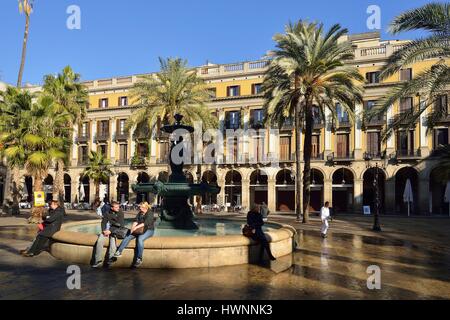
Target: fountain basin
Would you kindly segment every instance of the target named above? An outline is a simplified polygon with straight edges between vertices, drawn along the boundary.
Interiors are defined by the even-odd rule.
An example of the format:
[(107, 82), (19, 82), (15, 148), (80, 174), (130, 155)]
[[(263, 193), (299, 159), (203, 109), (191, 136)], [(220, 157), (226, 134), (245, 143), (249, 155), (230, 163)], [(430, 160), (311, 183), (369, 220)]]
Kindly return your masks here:
[[(195, 219), (200, 228), (189, 235), (189, 231), (157, 230), (155, 236), (145, 241), (145, 245), (142, 268), (194, 268), (226, 266), (253, 263), (258, 262), (260, 245), (254, 241), (241, 235), (239, 226), (245, 224), (243, 220), (228, 219), (217, 220), (216, 219)], [(59, 232), (52, 237), (54, 241), (50, 248), (50, 253), (56, 258), (71, 263), (89, 264), (92, 258), (93, 248), (97, 240), (96, 229), (100, 224), (100, 220), (65, 223)], [(270, 222), (264, 230), (269, 241), (273, 255), (278, 258), (291, 254), (293, 250), (295, 230), (290, 226)], [(135, 241), (131, 241), (113, 267), (130, 267), (133, 262), (135, 247)], [(209, 235), (208, 228), (202, 228), (203, 225), (210, 225), (216, 223), (217, 235)], [(228, 223), (230, 232), (222, 232), (222, 228), (227, 230)], [(107, 246), (105, 242), (104, 253), (106, 255)], [(121, 240), (117, 240), (118, 246)]]

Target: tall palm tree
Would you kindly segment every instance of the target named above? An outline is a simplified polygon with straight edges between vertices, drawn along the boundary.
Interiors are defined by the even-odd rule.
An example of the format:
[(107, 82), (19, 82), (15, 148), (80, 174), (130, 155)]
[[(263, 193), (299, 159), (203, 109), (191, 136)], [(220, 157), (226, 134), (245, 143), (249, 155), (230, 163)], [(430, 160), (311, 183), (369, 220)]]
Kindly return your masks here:
[(146, 123), (151, 130), (155, 129), (160, 124), (167, 124), (173, 121), (173, 116), (178, 113), (184, 116), (184, 121), (191, 124), (195, 121), (203, 121), (203, 125), (208, 128), (217, 126), (217, 122), (208, 110), (205, 103), (209, 100), (209, 94), (202, 79), (198, 77), (195, 70), (188, 69), (186, 60), (169, 58), (165, 59), (159, 58), (161, 71), (154, 75), (149, 75), (143, 76), (142, 80), (135, 84), (131, 92), (131, 96), (138, 108), (132, 115), (128, 123), (128, 127), (139, 124)]
[[(21, 131), (21, 135), (18, 142), (22, 144), (24, 148), (26, 157), (24, 166), (27, 172), (33, 177), (34, 183), (33, 188), (35, 192), (43, 191), (43, 180), (47, 175), (49, 169), (53, 162), (66, 157), (64, 150), (64, 139), (67, 129), (66, 123), (70, 120), (67, 113), (59, 111), (52, 97), (43, 95), (39, 98), (37, 102), (33, 104), (31, 110), (23, 112), (20, 121)], [(43, 207), (32, 207), (32, 214), (29, 220), (30, 223), (36, 223), (40, 221), (43, 213)], [(12, 145), (10, 148), (18, 147)]]
[(25, 22), (25, 30), (23, 40), (23, 42), (21, 60), (17, 83), (17, 87), (20, 88), (22, 84), (22, 80), (25, 63), (26, 54), (28, 37), (29, 33), (29, 29), (30, 17), (33, 10), (34, 0), (18, 0), (19, 9), (20, 13), (24, 13), (26, 21)]
[[(300, 21), (296, 23), (287, 25), (284, 34), (278, 34), (274, 36), (277, 49), (271, 53), (272, 60), (264, 80), (263, 89), (266, 101), (264, 105), (267, 123), (282, 125), (286, 118), (292, 116), (295, 122), (296, 132), (296, 210), (297, 218), (303, 211), (303, 223), (307, 223), (309, 219), (310, 180), (313, 125), (314, 121), (313, 108), (318, 108), (323, 118), (325, 114), (325, 109), (330, 110), (333, 119), (337, 119), (336, 110), (336, 103), (340, 104), (343, 109), (349, 114), (350, 119), (353, 119), (354, 103), (362, 101), (362, 85), (363, 78), (356, 68), (344, 65), (344, 61), (353, 59), (354, 55), (351, 43), (338, 41), (347, 33), (347, 29), (342, 29), (338, 23), (325, 32), (322, 24)], [(300, 155), (301, 133), (304, 129), (304, 156), (303, 187), (301, 183), (302, 177), (300, 171), (301, 160)], [(303, 208), (300, 207), (301, 193), (303, 189)]]
[(111, 164), (110, 160), (105, 157), (100, 152), (90, 151), (89, 157), (88, 164), (83, 173), (83, 175), (89, 177), (89, 179), (93, 181), (95, 186), (95, 200), (97, 201), (99, 198), (99, 189), (100, 183), (108, 181), (110, 177), (114, 175), (114, 173), (111, 169)]
[(28, 91), (22, 91), (13, 87), (8, 87), (5, 91), (0, 93), (0, 150), (2, 155), (6, 158), (8, 165), (11, 170), (11, 194), (13, 202), (12, 209), (12, 214), (17, 216), (20, 212), (19, 207), (20, 196), (23, 186), (20, 185), (20, 169), (24, 166), (26, 157), (24, 145), (21, 142), (23, 128), (21, 125), (21, 121), (23, 113), (31, 110), (33, 96)]
[(86, 116), (86, 107), (88, 100), (88, 93), (84, 85), (80, 83), (80, 75), (74, 72), (70, 66), (66, 66), (61, 73), (55, 75), (46, 75), (44, 78), (43, 92), (53, 97), (57, 107), (60, 111), (67, 113), (70, 117), (70, 122), (66, 123), (67, 128), (64, 146), (64, 153), (68, 156), (64, 159), (59, 159), (56, 164), (56, 173), (54, 182), (53, 197), (61, 202), (64, 202), (64, 171), (65, 163), (69, 162), (70, 149), (73, 139), (73, 126), (78, 125)]
[(412, 80), (395, 84), (387, 96), (383, 99), (364, 116), (369, 119), (385, 113), (390, 106), (402, 98), (414, 96), (420, 93), (421, 107), (416, 106), (411, 110), (394, 119), (392, 123), (383, 134), (385, 138), (392, 134), (399, 126), (406, 124), (412, 128), (424, 112), (428, 109), (428, 126), (433, 127), (448, 111), (444, 108), (432, 108), (437, 105), (441, 95), (447, 94), (450, 83), (450, 68), (447, 61), (450, 56), (450, 3), (431, 3), (415, 9), (410, 10), (399, 15), (390, 23), (390, 32), (394, 34), (414, 30), (421, 30), (427, 32), (427, 36), (410, 42), (390, 56), (388, 62), (381, 72), (380, 79), (387, 79), (398, 72), (406, 66), (428, 59), (437, 59), (433, 65), (417, 74)]

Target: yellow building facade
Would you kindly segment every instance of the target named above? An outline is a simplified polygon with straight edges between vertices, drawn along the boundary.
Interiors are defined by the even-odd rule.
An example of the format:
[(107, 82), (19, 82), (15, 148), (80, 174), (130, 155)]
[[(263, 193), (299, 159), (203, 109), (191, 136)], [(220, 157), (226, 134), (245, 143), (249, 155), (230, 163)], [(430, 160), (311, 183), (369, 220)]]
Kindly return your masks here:
[[(373, 213), (375, 200), (374, 178), (377, 178), (379, 196), (383, 213), (407, 214), (407, 204), (403, 202), (403, 194), (408, 178), (412, 185), (414, 199), (409, 210), (414, 214), (448, 214), (448, 205), (443, 200), (444, 187), (436, 178), (438, 161), (430, 156), (439, 145), (449, 143), (449, 129), (450, 117), (444, 117), (437, 127), (430, 130), (422, 118), (418, 121), (414, 130), (398, 130), (384, 142), (381, 138), (381, 133), (396, 116), (420, 104), (420, 93), (393, 105), (384, 116), (366, 123), (362, 119), (361, 114), (389, 91), (393, 84), (411, 79), (435, 61), (423, 61), (406, 68), (385, 81), (380, 82), (377, 73), (385, 64), (390, 55), (404, 45), (406, 41), (381, 41), (378, 33), (349, 35), (345, 40), (352, 42), (355, 52), (355, 58), (347, 63), (357, 67), (366, 79), (364, 98), (364, 103), (355, 106), (356, 119), (353, 123), (345, 113), (341, 112), (337, 123), (332, 121), (329, 114), (325, 114), (325, 122), (318, 117), (314, 127), (310, 208), (317, 212), (325, 201), (329, 201), (337, 213), (362, 213), (364, 207), (369, 207)], [(89, 106), (86, 120), (75, 131), (70, 164), (65, 177), (66, 191), (66, 202), (78, 202), (80, 183), (84, 185), (85, 201), (92, 202), (95, 192), (93, 183), (86, 178), (79, 180), (86, 164), (90, 150), (101, 151), (112, 161), (115, 174), (107, 183), (107, 193), (111, 200), (139, 202), (149, 195), (134, 195), (130, 186), (135, 183), (167, 178), (168, 143), (149, 133), (129, 132), (125, 131), (125, 122), (135, 109), (129, 91), (139, 79), (138, 75), (84, 82), (89, 91)], [(276, 137), (262, 136), (261, 153), (276, 155), (279, 160), (279, 167), (269, 166), (262, 163), (246, 163), (253, 145), (240, 143), (236, 146), (237, 159), (243, 163), (225, 160), (215, 165), (204, 164), (187, 166), (187, 174), (191, 180), (196, 181), (200, 179), (221, 186), (221, 192), (218, 196), (203, 198), (202, 204), (207, 205), (216, 203), (230, 210), (237, 208), (244, 211), (254, 203), (266, 202), (271, 211), (288, 212), (295, 209), (295, 128), (288, 121)], [(212, 97), (208, 106), (219, 119), (220, 130), (257, 128), (262, 118), (263, 99), (260, 92), (268, 61), (262, 60), (222, 65), (210, 64), (196, 68), (198, 74), (210, 88)], [(448, 108), (448, 96), (444, 96), (440, 107)], [(45, 181), (51, 186), (53, 172)]]

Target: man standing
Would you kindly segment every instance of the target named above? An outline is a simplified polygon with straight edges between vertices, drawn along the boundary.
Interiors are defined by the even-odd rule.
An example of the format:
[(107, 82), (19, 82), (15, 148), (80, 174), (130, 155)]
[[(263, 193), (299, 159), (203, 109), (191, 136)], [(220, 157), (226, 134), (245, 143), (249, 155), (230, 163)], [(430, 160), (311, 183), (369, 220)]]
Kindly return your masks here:
[(326, 238), (327, 236), (327, 232), (329, 227), (329, 223), (328, 220), (330, 217), (329, 203), (327, 200), (321, 210), (320, 216), (322, 224), (321, 229), (321, 234), (323, 238)]
[(94, 255), (95, 255), (95, 259), (94, 263), (91, 267), (97, 268), (103, 265), (102, 255), (103, 253), (103, 246), (105, 239), (109, 239), (108, 261), (111, 261), (117, 248), (116, 245), (116, 237), (112, 234), (111, 229), (113, 228), (117, 229), (118, 228), (124, 227), (124, 213), (120, 208), (120, 204), (115, 201), (111, 203), (110, 211), (104, 212), (101, 223), (101, 228), (102, 232), (99, 234), (98, 239), (96, 243)]
[(50, 202), (49, 209), (47, 215), (43, 217), (43, 222), (41, 225), (41, 230), (38, 234), (36, 238), (31, 246), (28, 250), (22, 250), (21, 254), (28, 257), (32, 257), (38, 254), (48, 247), (49, 241), (54, 234), (60, 230), (65, 212), (63, 208), (59, 206), (59, 202), (57, 200), (53, 200)]

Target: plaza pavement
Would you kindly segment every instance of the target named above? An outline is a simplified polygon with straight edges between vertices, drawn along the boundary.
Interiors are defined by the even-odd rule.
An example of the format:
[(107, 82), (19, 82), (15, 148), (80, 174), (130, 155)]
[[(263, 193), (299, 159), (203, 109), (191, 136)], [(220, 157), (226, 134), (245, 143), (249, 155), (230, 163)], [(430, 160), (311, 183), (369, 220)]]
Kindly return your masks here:
[[(246, 265), (205, 269), (165, 270), (135, 269), (111, 269), (97, 270), (81, 265), (81, 290), (69, 290), (66, 286), (68, 263), (56, 260), (46, 252), (34, 258), (26, 258), (19, 255), (18, 250), (26, 247), (35, 234), (36, 226), (31, 226), (26, 223), (27, 212), (20, 217), (0, 217), (0, 299), (228, 299), (450, 299), (450, 219), (442, 217), (381, 217), (383, 233), (371, 232), (372, 218), (361, 216), (337, 216), (332, 223), (328, 239), (320, 238), (320, 223), (317, 217), (313, 217), (307, 226), (296, 222), (293, 215), (271, 215), (270, 220), (293, 225), (298, 231), (298, 248), (292, 256), (280, 259), (270, 265)], [(367, 269), (371, 264), (381, 267), (381, 290), (369, 290), (366, 284), (368, 276)], [(87, 211), (68, 211), (66, 222), (97, 218), (94, 212)], [(286, 270), (285, 264), (292, 260), (294, 265)], [(217, 215), (236, 216), (222, 213)]]

